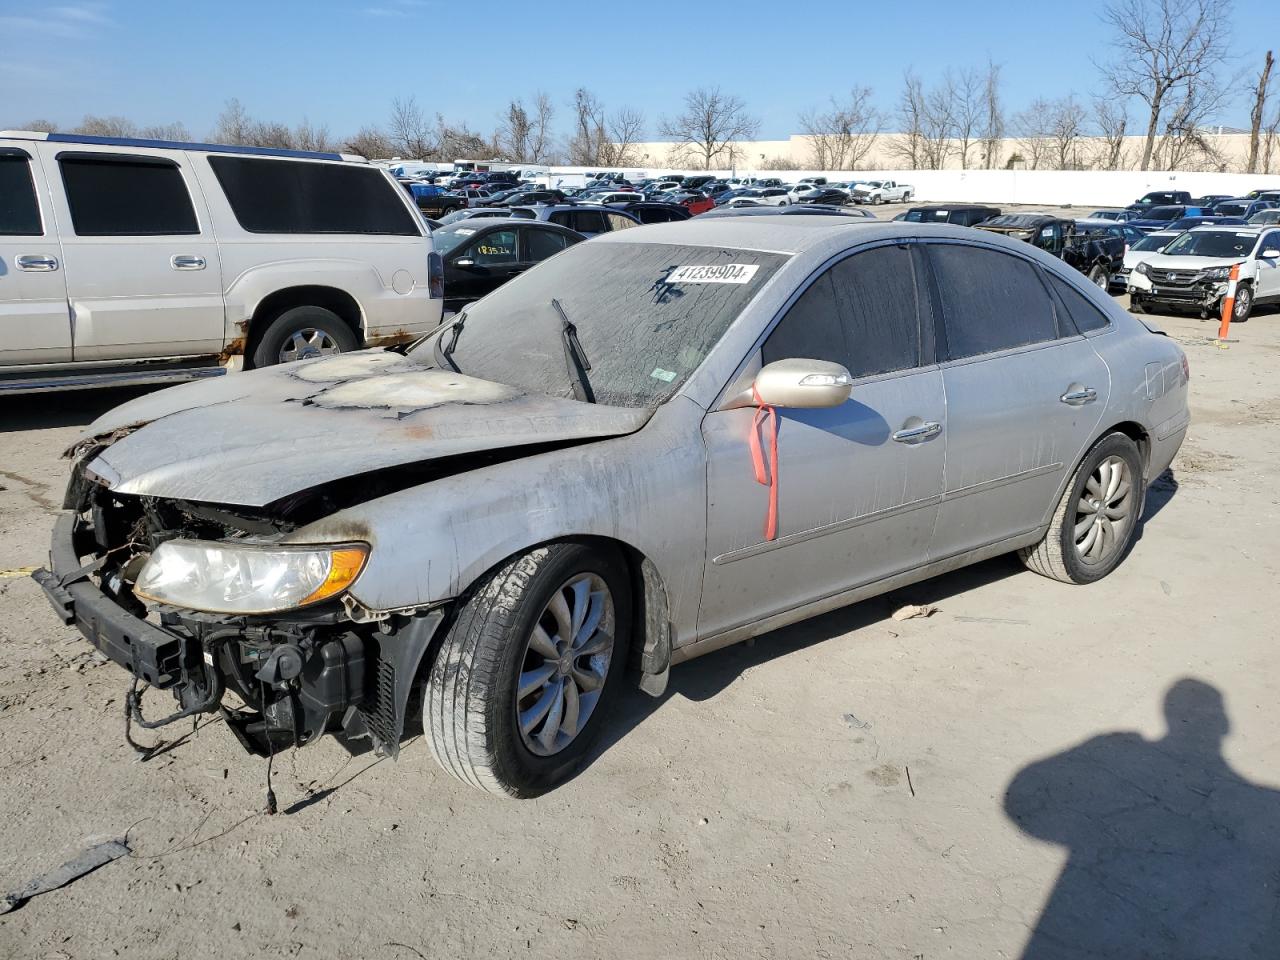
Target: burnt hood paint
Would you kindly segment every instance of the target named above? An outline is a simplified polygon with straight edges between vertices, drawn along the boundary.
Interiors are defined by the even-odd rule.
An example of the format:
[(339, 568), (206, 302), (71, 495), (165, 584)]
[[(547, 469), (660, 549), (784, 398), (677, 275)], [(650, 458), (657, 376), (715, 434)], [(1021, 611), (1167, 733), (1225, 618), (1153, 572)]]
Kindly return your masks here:
[(367, 351), (233, 375), (158, 392), (124, 404), (95, 421), (86, 432), (91, 437), (133, 427), (89, 463), (88, 468), (118, 492), (260, 508), (290, 494), (342, 478), (391, 467), (516, 446), (599, 439), (635, 432), (651, 418), (651, 410), (603, 406), (519, 391), (511, 387), (445, 371), (426, 369), (403, 355), (383, 351)]

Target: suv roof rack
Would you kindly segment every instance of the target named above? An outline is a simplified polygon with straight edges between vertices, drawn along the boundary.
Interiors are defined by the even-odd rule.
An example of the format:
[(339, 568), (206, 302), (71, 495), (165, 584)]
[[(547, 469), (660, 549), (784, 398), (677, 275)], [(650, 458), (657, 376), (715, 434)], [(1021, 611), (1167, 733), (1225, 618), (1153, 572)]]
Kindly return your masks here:
[(228, 153), (307, 159), (335, 160), (368, 163), (366, 159), (358, 155), (329, 152), (297, 150), (278, 148), (177, 141), (126, 137), (111, 137), (61, 133), (50, 133), (14, 130), (0, 130), (0, 138), (83, 144)]

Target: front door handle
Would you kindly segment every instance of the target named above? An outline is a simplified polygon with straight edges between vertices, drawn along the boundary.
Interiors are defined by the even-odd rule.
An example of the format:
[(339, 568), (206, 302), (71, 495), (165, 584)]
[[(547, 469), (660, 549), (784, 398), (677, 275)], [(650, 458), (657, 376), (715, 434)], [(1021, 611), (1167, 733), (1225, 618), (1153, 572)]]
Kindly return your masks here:
[(909, 443), (928, 439), (938, 435), (942, 429), (941, 424), (937, 422), (923, 422), (916, 426), (904, 428), (892, 433), (892, 439), (897, 442)]
[(58, 269), (58, 260), (54, 257), (46, 255), (19, 255), (14, 259), (19, 269), (29, 272), (52, 272)]
[(188, 255), (176, 255), (171, 258), (171, 265), (174, 270), (203, 270), (206, 266), (206, 260), (204, 257)]
[(1066, 404), (1078, 406), (1096, 401), (1097, 397), (1097, 392), (1094, 388), (1086, 387), (1076, 387), (1074, 386), (1060, 397), (1060, 401)]

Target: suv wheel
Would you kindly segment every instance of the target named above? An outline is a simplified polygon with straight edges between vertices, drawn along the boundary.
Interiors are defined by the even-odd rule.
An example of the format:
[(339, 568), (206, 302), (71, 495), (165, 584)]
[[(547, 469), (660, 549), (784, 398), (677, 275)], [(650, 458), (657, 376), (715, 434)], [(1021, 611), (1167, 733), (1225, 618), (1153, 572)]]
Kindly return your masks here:
[(1243, 284), (1239, 284), (1236, 291), (1231, 322), (1238, 323), (1247, 322), (1251, 314), (1254, 301), (1253, 293), (1250, 286)]
[(1087, 584), (1105, 577), (1120, 563), (1133, 540), (1142, 511), (1144, 499), (1141, 459), (1137, 446), (1129, 436), (1116, 432), (1103, 437), (1086, 455), (1065, 491), (1044, 537), (1038, 544), (1019, 550), (1019, 556), (1028, 568), (1046, 577), (1073, 584)]
[(598, 733), (626, 659), (631, 629), (630, 578), (618, 554), (578, 543), (559, 543), (537, 548), (504, 565), (476, 587), (462, 603), (430, 671), (424, 703), (424, 724), (433, 754), (442, 767), (462, 782), (501, 796), (534, 797), (567, 781), (584, 765)]
[(315, 306), (298, 306), (285, 311), (273, 320), (264, 331), (253, 354), (252, 367), (259, 368), (292, 361), (354, 351), (359, 345), (355, 334), (347, 323), (329, 309)]

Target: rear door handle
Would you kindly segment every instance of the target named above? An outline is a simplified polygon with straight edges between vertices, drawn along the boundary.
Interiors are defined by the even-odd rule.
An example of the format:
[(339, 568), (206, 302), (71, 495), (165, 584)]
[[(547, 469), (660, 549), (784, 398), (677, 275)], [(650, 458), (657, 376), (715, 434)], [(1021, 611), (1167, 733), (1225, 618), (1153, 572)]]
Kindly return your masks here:
[(1097, 391), (1093, 388), (1084, 387), (1070, 389), (1060, 397), (1060, 401), (1066, 404), (1078, 406), (1093, 402), (1097, 399)]
[(174, 270), (203, 270), (206, 266), (206, 261), (205, 257), (186, 255), (176, 255), (171, 258), (171, 265)]
[(54, 257), (46, 255), (19, 255), (14, 259), (19, 269), (29, 272), (52, 272), (58, 269), (58, 260)]
[(917, 426), (901, 429), (891, 434), (893, 441), (907, 443), (919, 441), (931, 438), (939, 434), (942, 429), (941, 424), (937, 422), (924, 422)]

